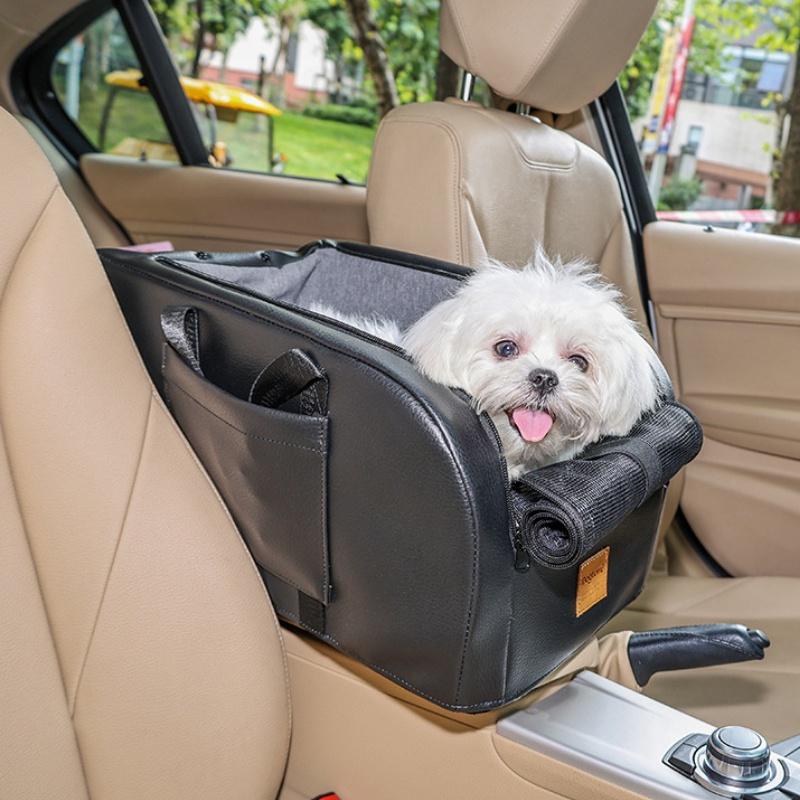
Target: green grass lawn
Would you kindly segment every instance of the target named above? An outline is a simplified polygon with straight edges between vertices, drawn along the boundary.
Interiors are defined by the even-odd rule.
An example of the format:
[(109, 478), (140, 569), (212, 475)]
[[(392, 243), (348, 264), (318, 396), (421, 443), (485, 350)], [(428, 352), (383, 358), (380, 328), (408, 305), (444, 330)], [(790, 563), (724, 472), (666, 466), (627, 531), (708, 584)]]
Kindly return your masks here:
[[(371, 128), (334, 121), (316, 119), (291, 112), (284, 112), (280, 117), (274, 118), (275, 152), (284, 155), (284, 174), (335, 180), (338, 172), (354, 182), (365, 182), (375, 131)], [(218, 127), (218, 138), (227, 143), (235, 168), (264, 171), (266, 167), (266, 133), (263, 120), (241, 113), (236, 123), (219, 122)]]
[[(353, 182), (365, 182), (375, 132), (372, 128), (334, 121), (311, 118), (292, 112), (285, 112), (274, 120), (275, 152), (284, 155), (284, 174), (288, 175), (335, 180), (338, 172)], [(167, 133), (154, 101), (149, 95), (120, 90), (113, 102), (104, 149), (112, 152), (124, 139), (139, 139), (161, 142), (168, 141)], [(241, 112), (235, 122), (218, 121), (217, 126), (217, 139), (226, 142), (233, 168), (263, 172), (267, 170), (267, 128), (265, 118)], [(98, 133), (102, 111), (109, 89), (104, 85), (92, 92), (86, 86), (81, 94), (79, 125), (94, 145), (99, 147)], [(205, 139), (209, 140), (208, 120), (201, 116), (199, 122)], [(56, 93), (61, 94), (56, 80)]]

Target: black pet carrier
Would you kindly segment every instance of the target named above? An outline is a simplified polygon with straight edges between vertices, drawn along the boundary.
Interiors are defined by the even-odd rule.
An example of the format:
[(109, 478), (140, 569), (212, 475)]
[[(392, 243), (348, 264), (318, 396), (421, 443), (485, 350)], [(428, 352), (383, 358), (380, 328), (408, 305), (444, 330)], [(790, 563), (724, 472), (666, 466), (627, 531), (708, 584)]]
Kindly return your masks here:
[(319, 302), (345, 313), (387, 315), (405, 327), (455, 291), (469, 272), (458, 266), (367, 246), (317, 242), (297, 252), (139, 254), (118, 250), (102, 252), (107, 273), (153, 380), (226, 501), (260, 569), (278, 614), (421, 696), (448, 708), (475, 712), (502, 705), (526, 693), (581, 646), (640, 591), (653, 557), (665, 483), (699, 451), (702, 435), (694, 416), (671, 400), (642, 420), (629, 437), (602, 442), (579, 458), (529, 473), (510, 487), (496, 431), (489, 417), (476, 414), (467, 395), (424, 379), (400, 348), (308, 310)]

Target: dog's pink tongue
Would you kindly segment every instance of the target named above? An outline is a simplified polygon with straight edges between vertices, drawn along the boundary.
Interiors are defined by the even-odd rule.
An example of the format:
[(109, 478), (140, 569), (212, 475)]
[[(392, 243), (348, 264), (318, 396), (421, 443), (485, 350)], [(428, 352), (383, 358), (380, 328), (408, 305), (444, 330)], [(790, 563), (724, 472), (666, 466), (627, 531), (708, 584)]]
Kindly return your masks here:
[(513, 410), (512, 417), (514, 423), (523, 439), (528, 442), (535, 443), (542, 441), (551, 429), (554, 421), (550, 414), (542, 410), (521, 407)]

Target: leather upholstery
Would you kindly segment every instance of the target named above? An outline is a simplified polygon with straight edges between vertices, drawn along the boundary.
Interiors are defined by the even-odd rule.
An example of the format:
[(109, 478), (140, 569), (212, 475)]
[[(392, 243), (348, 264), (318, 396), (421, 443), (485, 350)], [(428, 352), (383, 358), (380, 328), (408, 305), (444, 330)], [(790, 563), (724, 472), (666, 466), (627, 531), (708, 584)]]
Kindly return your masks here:
[(613, 83), (642, 34), (656, 6), (656, 0), (505, 0), (493, 4), (488, 12), (485, 0), (443, 0), (441, 15), (441, 47), (454, 62), (482, 78), (502, 97), (527, 103), (535, 108), (560, 113), (574, 111), (597, 97)]
[(581, 256), (599, 264), (601, 272), (622, 289), (637, 319), (644, 321), (629, 235), (615, 176), (601, 156), (569, 135), (527, 117), (454, 100), (439, 103), (413, 104), (396, 108), (385, 117), (376, 136), (367, 193), (367, 210), (371, 243), (477, 267), (489, 257), (521, 266), (530, 260), (537, 242), (541, 242), (549, 252), (566, 258)]
[(316, 239), (328, 238), (367, 242), (366, 191), (363, 186), (320, 181), (301, 180), (279, 175), (267, 175), (238, 170), (191, 167), (160, 161), (142, 162), (138, 159), (91, 152), (80, 159), (82, 175), (100, 202), (124, 227), (136, 244), (169, 240), (176, 249), (202, 249), (210, 251), (250, 251), (263, 248), (294, 249)]
[(682, 672), (661, 673), (654, 676), (644, 691), (647, 695), (681, 709), (714, 725), (737, 724), (755, 727), (772, 741), (796, 734), (800, 726), (800, 694), (796, 691), (800, 677), (800, 579), (773, 577), (725, 579), (676, 576), (653, 576), (641, 596), (608, 626), (608, 630), (645, 629), (716, 622), (735, 622), (763, 630), (772, 642), (762, 661), (731, 664)]
[(89, 235), (96, 247), (117, 247), (126, 246), (130, 243), (127, 237), (114, 220), (100, 203), (75, 169), (66, 159), (52, 142), (35, 123), (24, 117), (17, 117), (18, 121), (23, 125), (50, 162), (66, 194), (79, 216)]
[[(450, 800), (454, 798), (520, 800), (636, 800), (639, 796), (523, 746), (497, 736), (494, 725), (499, 713), (507, 714), (511, 709), (477, 715), (468, 715), (445, 711), (405, 691), (323, 644), (290, 630), (286, 632), (286, 647), (295, 695), (294, 711), (296, 722), (290, 759), (281, 800), (306, 800), (334, 787), (342, 798), (364, 798), (368, 800)], [(628, 639), (622, 635), (606, 641), (611, 651), (599, 652), (595, 641), (566, 668), (571, 672), (613, 660), (613, 650), (623, 651)]]
[(786, 366), (796, 362), (800, 303), (800, 241), (791, 237), (753, 234), (660, 221), (646, 226), (644, 244), (662, 357), (677, 379), (677, 391), (703, 422), (707, 440), (699, 459), (687, 472), (682, 508), (695, 534), (709, 552), (731, 575), (779, 575), (800, 577), (800, 538), (796, 534), (800, 521), (800, 372)]
[(0, 213), (0, 493), (3, 532), (0, 547), (0, 796), (9, 798), (274, 797), (282, 777), (288, 747), (289, 703), (280, 635), (261, 581), (221, 502), (149, 382), (87, 236), (47, 162), (17, 122), (0, 111), (0, 135), (6, 155)]

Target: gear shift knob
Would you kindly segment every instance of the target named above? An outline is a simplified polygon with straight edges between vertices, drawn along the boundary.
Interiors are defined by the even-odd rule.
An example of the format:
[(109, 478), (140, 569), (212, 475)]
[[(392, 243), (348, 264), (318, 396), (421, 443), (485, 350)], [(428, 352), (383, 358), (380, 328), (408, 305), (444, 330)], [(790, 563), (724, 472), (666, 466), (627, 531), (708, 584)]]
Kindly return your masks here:
[(728, 726), (715, 729), (709, 738), (706, 747), (703, 765), (709, 775), (724, 783), (730, 781), (760, 784), (770, 778), (770, 748), (763, 736), (751, 729), (739, 726)]
[[(772, 754), (766, 739), (759, 733), (743, 726), (727, 726), (715, 729), (702, 745), (698, 736), (687, 737), (695, 747), (691, 757), (692, 775), (695, 781), (714, 793), (729, 797), (749, 797), (775, 789), (783, 783), (787, 775), (784, 762)], [(675, 763), (674, 756), (686, 758), (689, 753), (683, 753), (683, 748), (675, 749), (668, 761), (671, 766), (680, 769), (682, 765)]]

